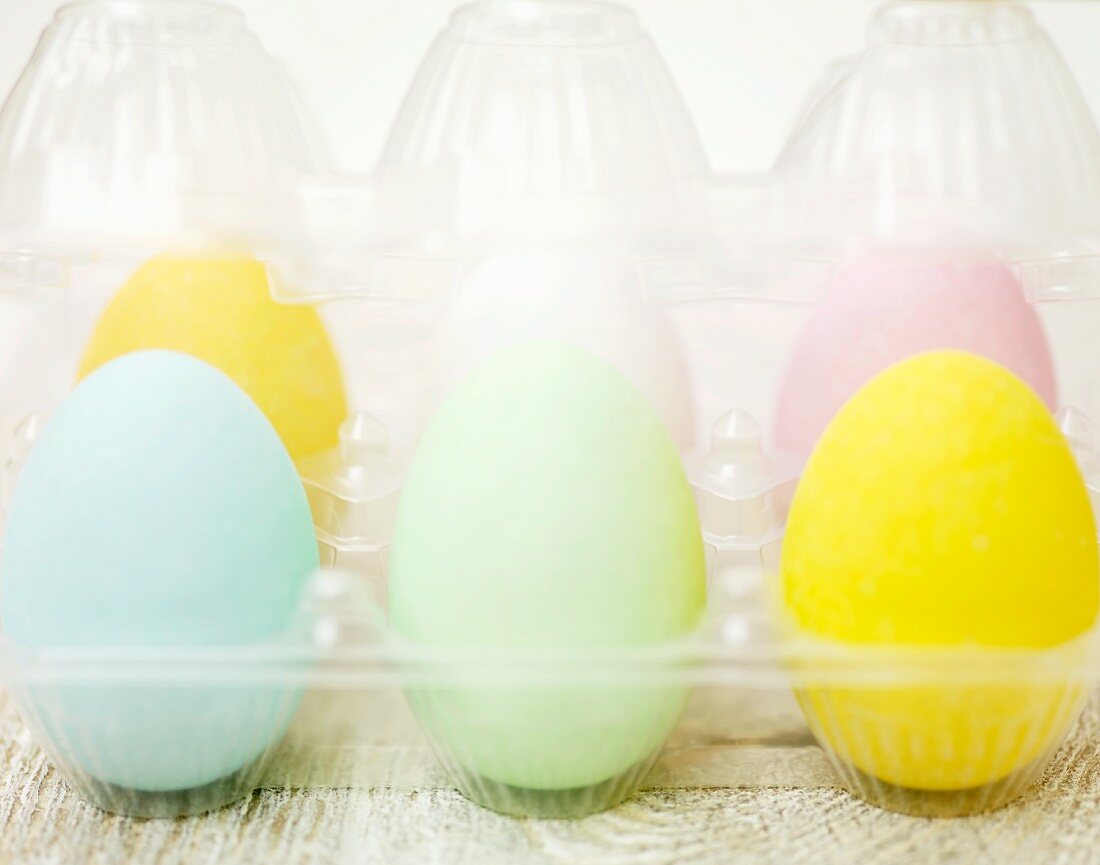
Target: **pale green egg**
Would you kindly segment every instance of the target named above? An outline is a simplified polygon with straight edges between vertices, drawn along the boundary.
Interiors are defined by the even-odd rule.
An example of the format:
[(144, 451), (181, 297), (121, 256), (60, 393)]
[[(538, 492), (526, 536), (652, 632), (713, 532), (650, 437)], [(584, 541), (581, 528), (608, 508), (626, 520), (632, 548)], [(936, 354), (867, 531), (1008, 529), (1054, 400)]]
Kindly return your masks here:
[[(625, 679), (596, 659), (664, 645), (684, 636), (697, 624), (705, 603), (705, 567), (700, 529), (693, 499), (674, 445), (649, 403), (607, 363), (574, 346), (538, 341), (504, 350), (487, 360), (452, 391), (429, 426), (414, 457), (400, 503), (391, 557), (390, 616), (395, 631), (448, 657), (447, 650), (479, 650), (500, 664), (456, 664), (434, 684), (409, 689), (412, 704), (437, 747), (467, 772), (496, 783), (532, 790), (564, 790), (601, 784), (650, 759), (676, 722), (687, 691), (670, 677), (648, 676), (644, 661), (626, 665)], [(541, 651), (591, 655), (593, 663), (525, 670), (516, 660)]]

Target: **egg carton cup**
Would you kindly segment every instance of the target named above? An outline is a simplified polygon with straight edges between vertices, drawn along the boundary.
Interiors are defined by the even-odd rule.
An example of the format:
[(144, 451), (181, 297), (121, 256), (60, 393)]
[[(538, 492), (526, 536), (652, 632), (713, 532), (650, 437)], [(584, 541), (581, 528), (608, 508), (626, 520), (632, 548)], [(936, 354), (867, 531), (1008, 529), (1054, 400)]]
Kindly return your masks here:
[[(573, 818), (612, 807), (641, 789), (841, 785), (882, 808), (941, 816), (989, 811), (1017, 797), (1040, 773), (1095, 689), (1100, 661), (1093, 632), (1063, 646), (1037, 650), (839, 645), (788, 634), (757, 593), (721, 579), (712, 582), (707, 616), (696, 632), (660, 645), (550, 649), (434, 646), (411, 642), (386, 625), (384, 579), (368, 585), (361, 575), (321, 570), (310, 583), (296, 620), (286, 634), (258, 644), (195, 648), (49, 647), (32, 650), (0, 640), (0, 676), (33, 736), (71, 787), (96, 807), (119, 813), (162, 818), (208, 810), (244, 798), (255, 788), (354, 787), (455, 787), (475, 802), (511, 815)], [(1078, 735), (1100, 736), (1095, 700)]]
[[(840, 783), (847, 790), (870, 804), (886, 810), (919, 817), (960, 817), (986, 813), (1003, 807), (1018, 798), (1039, 779), (1057, 748), (1052, 746), (1043, 749), (1034, 759), (1002, 778), (966, 789), (947, 791), (919, 789), (888, 782), (863, 770), (844, 755), (829, 750), (825, 752)], [(815, 736), (821, 737), (825, 735), (819, 724), (815, 724)], [(1023, 735), (1039, 736), (1040, 730), (1024, 730)], [(1071, 722), (1077, 716), (1068, 714), (1066, 720)], [(985, 743), (975, 743), (978, 748), (985, 747)], [(994, 750), (994, 760), (1001, 756)]]
[(698, 136), (662, 58), (630, 9), (610, 3), (505, 0), (460, 6), (428, 51), (400, 108), (376, 169), (367, 176), (320, 175), (303, 183), (302, 222), (272, 264), (279, 292), (289, 298), (356, 296), (408, 302), (438, 299), (453, 290), (456, 269), (487, 248), (548, 242), (618, 244), (640, 269), (664, 270), (664, 282), (708, 283), (721, 268), (721, 243), (711, 224), (710, 173)]
[[(147, 818), (171, 818), (214, 810), (242, 799), (259, 786), (278, 740), (271, 737), (272, 726), (285, 728), (295, 711), (297, 698), (280, 686), (258, 687), (245, 660), (238, 669), (197, 686), (203, 664), (197, 653), (185, 653), (174, 662), (152, 660), (148, 653), (136, 652), (121, 664), (93, 653), (73, 653), (75, 662), (55, 658), (34, 662), (47, 668), (67, 667), (72, 671), (58, 676), (23, 669), (7, 682), (15, 706), (33, 736), (73, 790), (87, 802), (107, 812)], [(132, 780), (135, 762), (202, 766), (226, 760), (227, 749), (248, 754), (243, 764), (228, 762), (216, 778), (185, 786), (161, 786)], [(182, 740), (164, 729), (167, 703), (196, 725)], [(227, 649), (217, 667), (232, 666), (233, 650)], [(99, 704), (109, 698), (119, 709), (104, 712)], [(242, 702), (241, 695), (258, 697), (250, 708)], [(141, 672), (142, 667), (156, 671), (151, 677)], [(243, 704), (246, 712), (234, 711)]]
[[(995, 810), (1016, 798), (1036, 780), (1076, 720), (1092, 681), (1086, 660), (1092, 635), (1043, 651), (954, 652), (940, 648), (902, 652), (890, 663), (888, 649), (870, 650), (867, 655), (878, 654), (882, 679), (876, 685), (830, 680), (832, 676), (818, 668), (812, 675), (813, 682), (796, 682), (795, 693), (810, 726), (842, 784), (853, 793), (879, 807), (920, 816), (949, 817)], [(842, 666), (864, 666), (865, 659), (848, 648), (834, 659)]]
[[(686, 689), (673, 677), (661, 676), (661, 662), (656, 663), (653, 676), (631, 683), (633, 676), (609, 675), (598, 660), (596, 674), (580, 672), (577, 658), (533, 657), (513, 666), (486, 654), (431, 672), (427, 683), (407, 686), (407, 700), (448, 778), (468, 799), (498, 812), (520, 816), (556, 818), (580, 817), (613, 807), (635, 793), (658, 759), (663, 741), (686, 701)], [(586, 664), (600, 653), (579, 657)]]
[(275, 235), (295, 201), (298, 175), (327, 170), (327, 146), (281, 67), (269, 56), (235, 7), (213, 0), (153, 0), (144, 4), (112, 0), (90, 0), (63, 6), (42, 35), (31, 58), (0, 110), (0, 243), (5, 247), (97, 260), (142, 257), (168, 244), (220, 242), (249, 243)]

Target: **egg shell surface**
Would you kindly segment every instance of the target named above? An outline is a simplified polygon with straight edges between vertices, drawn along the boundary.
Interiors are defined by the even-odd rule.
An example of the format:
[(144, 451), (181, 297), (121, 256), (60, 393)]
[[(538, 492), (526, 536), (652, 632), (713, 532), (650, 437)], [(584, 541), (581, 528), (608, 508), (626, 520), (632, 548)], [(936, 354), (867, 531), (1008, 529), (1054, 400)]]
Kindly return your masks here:
[(348, 414), (341, 369), (323, 322), (312, 307), (280, 304), (272, 299), (264, 266), (250, 256), (232, 255), (202, 257), (165, 254), (149, 260), (128, 279), (100, 316), (79, 365), (78, 377), (83, 377), (111, 359), (141, 349), (168, 349), (190, 354), (220, 369), (248, 394), (265, 413), (294, 459), (336, 445), (339, 426)]
[[(251, 646), (277, 637), (287, 629), (307, 578), (319, 563), (307, 501), (287, 451), (262, 413), (232, 381), (207, 363), (175, 352), (143, 351), (110, 362), (81, 382), (49, 421), (23, 469), (13, 495), (0, 562), (0, 618), (6, 638), (20, 647), (190, 648)], [(206, 685), (196, 684), (81, 682), (33, 685), (29, 698), (46, 748), (72, 767), (105, 782), (139, 790), (180, 790), (207, 784), (243, 767), (278, 736), (295, 696), (280, 688)]]
[(537, 341), (567, 342), (590, 351), (613, 366), (650, 401), (678, 447), (685, 449), (693, 443), (694, 421), (690, 382), (676, 330), (663, 308), (646, 300), (640, 286), (629, 278), (630, 271), (614, 255), (536, 247), (489, 255), (471, 267), (458, 284), (456, 295), (443, 320), (436, 347), (437, 389), (444, 394), (486, 359), (507, 345)]
[[(608, 364), (582, 349), (562, 343), (535, 342), (507, 347), (483, 363), (452, 391), (425, 432), (409, 470), (398, 513), (390, 569), (390, 623), (402, 636), (439, 649), (462, 647), (482, 649), (503, 661), (514, 657), (515, 650), (611, 650), (658, 645), (682, 636), (696, 625), (705, 603), (705, 572), (701, 535), (692, 495), (671, 440), (649, 403)], [(676, 721), (686, 696), (684, 689), (666, 684), (618, 685), (577, 673), (576, 682), (481, 684), (423, 689), (409, 695), (433, 741), (472, 773), (515, 787), (545, 790), (570, 789), (604, 782), (652, 756)]]
[[(1087, 492), (1072, 453), (1046, 406), (1032, 390), (1000, 365), (966, 352), (936, 351), (909, 358), (873, 378), (839, 411), (811, 456), (793, 499), (781, 554), (781, 598), (791, 632), (848, 646), (913, 648), (906, 687), (806, 688), (801, 699), (828, 746), (868, 774), (905, 787), (946, 790), (979, 786), (1004, 777), (1037, 758), (1060, 739), (1073, 715), (1077, 693), (1070, 683), (1080, 658), (1072, 643), (1094, 625), (1099, 604), (1096, 531)], [(922, 675), (920, 647), (957, 647), (961, 665), (975, 649), (1035, 650), (1010, 655), (1008, 671), (1049, 660), (1048, 653), (1066, 651), (1058, 673), (1017, 685), (973, 687), (939, 685), (933, 666)]]
[(959, 349), (982, 355), (1008, 368), (1030, 385), (1052, 411), (1057, 401), (1053, 358), (1038, 316), (1026, 300), (1022, 286), (1013, 273), (994, 256), (975, 252), (899, 252), (877, 251), (855, 258), (837, 273), (796, 340), (781, 383), (775, 412), (774, 441), (781, 449), (806, 458), (836, 411), (866, 382), (889, 365), (917, 353), (937, 349)]

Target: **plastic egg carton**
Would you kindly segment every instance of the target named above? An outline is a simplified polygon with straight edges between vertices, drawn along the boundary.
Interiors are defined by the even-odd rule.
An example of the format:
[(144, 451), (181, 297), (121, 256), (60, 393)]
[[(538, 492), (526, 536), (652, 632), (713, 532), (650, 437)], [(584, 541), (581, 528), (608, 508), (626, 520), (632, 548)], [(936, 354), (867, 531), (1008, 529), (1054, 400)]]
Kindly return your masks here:
[[(409, 450), (442, 394), (477, 360), (509, 341), (551, 338), (580, 344), (611, 361), (655, 403), (683, 451), (693, 447), (698, 434), (690, 399), (688, 352), (660, 298), (674, 294), (708, 295), (726, 264), (723, 242), (713, 223), (712, 179), (698, 136), (659, 53), (631, 10), (611, 3), (473, 3), (457, 10), (429, 49), (400, 108), (378, 164), (369, 176), (326, 174), (302, 178), (300, 216), (268, 259), (275, 295), (286, 302), (330, 302), (334, 318), (357, 317), (360, 369), (380, 370), (369, 382), (371, 413), (383, 423), (399, 450)], [(397, 331), (407, 349), (399, 362), (392, 346)]]
[[(280, 66), (269, 56), (237, 10), (227, 4), (199, 2), (116, 3), (103, 1), (68, 5), (57, 13), (0, 113), (0, 281), (11, 324), (3, 349), (11, 352), (0, 412), (0, 453), (7, 464), (5, 489), (9, 491), (32, 440), (77, 378), (83, 352), (111, 299), (142, 264), (161, 254), (203, 258), (255, 256), (274, 247), (301, 204), (301, 177), (321, 175), (331, 167), (327, 144)], [(301, 471), (317, 515), (326, 562), (380, 569), (402, 462), (361, 402), (353, 405), (329, 452), (305, 454)], [(349, 402), (361, 392), (358, 382), (390, 377), (392, 366), (408, 366), (409, 349), (398, 340), (399, 351), (381, 371), (358, 363), (358, 319), (342, 312), (327, 328), (342, 364)]]
[[(1, 671), (19, 710), (56, 767), (83, 798), (108, 811), (158, 817), (205, 811), (247, 796), (254, 788), (455, 786), (476, 802), (502, 812), (528, 816), (575, 817), (609, 808), (642, 787), (845, 786), (872, 802), (909, 813), (940, 816), (994, 809), (1015, 797), (1036, 779), (1067, 732), (1095, 678), (1094, 638), (1054, 650), (857, 650), (779, 640), (766, 610), (750, 606), (737, 583), (713, 586), (708, 617), (696, 633), (669, 645), (598, 651), (534, 651), (442, 650), (411, 644), (385, 626), (384, 583), (328, 570), (315, 576), (291, 629), (267, 644), (197, 650), (60, 648), (31, 653), (4, 644)], [(546, 760), (569, 762), (632, 737), (651, 719), (634, 713), (640, 696), (657, 693), (684, 704), (666, 740), (608, 779), (576, 789), (533, 789), (501, 783), (478, 771), (478, 760), (524, 767)], [(145, 748), (201, 774), (224, 764), (233, 769), (186, 790), (138, 790), (110, 780), (139, 773)], [(569, 706), (571, 714), (549, 718), (571, 732), (570, 738), (546, 743), (544, 753), (519, 752), (498, 723), (545, 725), (547, 718), (523, 715), (525, 704)], [(951, 766), (963, 783), (951, 791), (917, 791), (877, 779), (913, 765)], [(196, 724), (153, 729), (143, 725), (142, 707), (159, 720), (167, 702)], [(904, 701), (887, 720), (852, 713), (881, 699)], [(989, 783), (964, 783), (999, 760), (1014, 771)], [(462, 704), (486, 729), (453, 714)], [(840, 741), (836, 749), (818, 747), (814, 739)], [(959, 709), (973, 713), (960, 728)], [(225, 763), (227, 750), (241, 765)]]
[[(257, 787), (455, 785), (474, 800), (506, 813), (571, 817), (613, 806), (643, 785), (674, 787), (843, 784), (870, 801), (917, 814), (969, 813), (1002, 805), (1034, 780), (1066, 733), (1098, 669), (1091, 643), (1047, 651), (847, 649), (782, 639), (771, 596), (784, 522), (803, 458), (775, 446), (776, 402), (791, 353), (837, 264), (866, 244), (967, 243), (1003, 255), (1035, 300), (1053, 294), (1047, 273), (1090, 273), (1094, 131), (1072, 82), (1025, 9), (1000, 3), (894, 5), (878, 14), (862, 57), (836, 67), (811, 101), (772, 176), (724, 186), (711, 177), (689, 117), (656, 49), (627, 9), (596, 3), (497, 2), (459, 10), (430, 49), (400, 111), (377, 171), (360, 179), (334, 172), (284, 77), (231, 10), (180, 1), (153, 6), (84, 3), (58, 15), (0, 116), (0, 301), (23, 322), (0, 413), (6, 495), (41, 426), (72, 384), (80, 352), (104, 306), (140, 260), (165, 249), (245, 249), (265, 259), (278, 301), (317, 307), (342, 356), (350, 409), (334, 448), (298, 459), (325, 564), (344, 570), (317, 574), (293, 623), (265, 644), (185, 649), (59, 647), (33, 652), (5, 643), (0, 669), (34, 735), (77, 792), (103, 809), (156, 817), (203, 811), (241, 798)], [(698, 631), (675, 643), (644, 648), (542, 653), (443, 650), (411, 644), (388, 627), (386, 567), (397, 501), (409, 456), (429, 413), (464, 371), (509, 341), (562, 338), (608, 359), (650, 399), (685, 458), (711, 559), (708, 610)], [(912, 175), (914, 187), (886, 214), (875, 186), (894, 152), (838, 153), (850, 118), (881, 106), (866, 93), (882, 85), (902, 103), (965, 117), (989, 76), (1004, 75), (1003, 99), (1021, 101), (1038, 141), (993, 161), (965, 158), (972, 175)], [(652, 693), (684, 707), (666, 735), (594, 783), (563, 788), (512, 784), (479, 767), (489, 762), (523, 768), (601, 757), (656, 722), (635, 708)], [(127, 771), (152, 752), (197, 768), (195, 785), (162, 790)], [(890, 782), (915, 761), (955, 768), (955, 790), (927, 792)], [(1063, 426), (1082, 459), (1096, 459), (1088, 409), (1062, 409)], [(523, 732), (548, 721), (562, 733), (531, 754), (499, 734), (502, 718)], [(155, 730), (165, 702), (196, 724)], [(960, 753), (975, 765), (1010, 767), (992, 779), (957, 768)], [(58, 82), (98, 81), (91, 69), (119, 77), (89, 93)], [(861, 709), (881, 698), (902, 706), (885, 720)], [(164, 139), (149, 139), (147, 104), (157, 105)], [(908, 81), (895, 55), (921, 58)], [(997, 184), (1036, 169), (1041, 182)], [(1056, 168), (1085, 166), (1070, 184)], [(185, 87), (168, 70), (193, 69)]]
[[(810, 91), (761, 194), (754, 185), (746, 189), (733, 182), (725, 196), (744, 205), (727, 213), (728, 249), (737, 249), (751, 237), (756, 255), (721, 291), (733, 306), (751, 304), (763, 297), (813, 311), (847, 269), (867, 255), (926, 256), (946, 265), (986, 255), (1011, 271), (1025, 300), (1032, 305), (1053, 356), (1056, 391), (1051, 399), (1068, 433), (1080, 450), (1091, 488), (1099, 483), (1087, 455), (1092, 452), (1098, 373), (1086, 336), (1095, 331), (1100, 217), (1100, 134), (1076, 80), (1029, 8), (1018, 2), (884, 2), (869, 19), (863, 51), (834, 61)], [(800, 324), (784, 344), (789, 353), (797, 343)], [(748, 363), (748, 355), (740, 354), (729, 363)], [(990, 319), (990, 332), (1002, 325)]]
[[(659, 54), (632, 11), (614, 4), (490, 2), (460, 7), (432, 44), (405, 96), (375, 170), (366, 176), (326, 173), (302, 177), (297, 217), (266, 256), (274, 294), (282, 302), (320, 304), (339, 344), (350, 348), (359, 394), (354, 398), (385, 430), (397, 459), (407, 459), (431, 413), (451, 387), (481, 360), (510, 343), (551, 338), (577, 344), (608, 360), (652, 401), (682, 452), (689, 454), (703, 437), (692, 402), (691, 344), (682, 338), (666, 299), (709, 296), (726, 266), (724, 243), (713, 219), (712, 177), (692, 122)], [(347, 536), (333, 548), (356, 546)]]
[[(763, 177), (721, 179), (711, 186), (712, 221), (724, 238), (723, 261), (709, 292), (686, 291), (664, 297), (690, 355), (698, 437), (687, 462), (699, 494), (708, 542), (736, 550), (744, 540), (715, 513), (739, 514), (742, 505), (781, 534), (783, 507), (809, 448), (789, 431), (826, 394), (834, 395), (833, 411), (868, 376), (909, 353), (948, 346), (980, 352), (1008, 366), (1041, 392), (1073, 445), (1095, 500), (1100, 490), (1094, 433), (1098, 372), (1088, 341), (1097, 328), (1100, 135), (1076, 80), (1029, 8), (1017, 2), (884, 1), (869, 18), (863, 51), (833, 61), (809, 92), (772, 170)], [(730, 446), (732, 428), (755, 430), (744, 437), (753, 446)], [(860, 300), (840, 301), (858, 280), (865, 283)], [(986, 299), (969, 294), (973, 282), (985, 284)], [(804, 371), (802, 389), (790, 385)], [(831, 332), (835, 348), (822, 348)]]

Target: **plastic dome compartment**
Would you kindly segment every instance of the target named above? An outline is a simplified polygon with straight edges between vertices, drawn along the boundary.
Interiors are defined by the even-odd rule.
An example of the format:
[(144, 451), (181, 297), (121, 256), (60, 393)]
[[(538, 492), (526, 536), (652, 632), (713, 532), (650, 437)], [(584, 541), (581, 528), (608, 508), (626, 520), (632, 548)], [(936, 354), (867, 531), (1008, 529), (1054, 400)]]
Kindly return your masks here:
[(297, 200), (297, 177), (326, 167), (327, 155), (282, 70), (266, 53), (235, 7), (205, 0), (154, 0), (145, 4), (119, 0), (84, 0), (62, 7), (42, 35), (31, 58), (0, 110), (0, 248), (13, 255), (64, 261), (68, 298), (56, 318), (69, 332), (58, 344), (66, 355), (42, 360), (75, 373), (76, 359), (101, 309), (138, 264), (159, 252), (190, 254), (245, 252), (272, 240)]
[[(1023, 376), (1055, 408), (1089, 420), (1100, 416), (1100, 370), (1090, 357), (1087, 334), (1096, 332), (1100, 293), (1100, 135), (1077, 83), (1027, 6), (1006, 1), (901, 0), (881, 4), (869, 20), (864, 50), (832, 62), (808, 96), (768, 179), (731, 180), (719, 191), (727, 246), (744, 262), (710, 298), (674, 311), (686, 342), (709, 349), (693, 353), (703, 365), (694, 371), (702, 430), (738, 414), (762, 427), (760, 454), (752, 460), (782, 464), (796, 477), (809, 449), (793, 442), (791, 428), (832, 398), (834, 411), (858, 384), (896, 358), (884, 345), (893, 337), (905, 353), (941, 347), (964, 348), (991, 356)], [(760, 380), (734, 383), (740, 370), (758, 370)], [(792, 389), (799, 368), (814, 384)], [(696, 465), (714, 459), (702, 441)], [(862, 353), (863, 378), (851, 378)]]
[(325, 168), (323, 148), (281, 68), (268, 56), (235, 7), (205, 0), (155, 0), (146, 4), (120, 0), (89, 0), (62, 7), (42, 36), (33, 55), (0, 112), (0, 233), (6, 245), (70, 252), (85, 258), (191, 242), (250, 242), (281, 227), (270, 219), (294, 203), (293, 187), (298, 173)]
[(281, 292), (291, 297), (361, 296), (401, 300), (436, 299), (451, 291), (456, 271), (473, 255), (509, 244), (586, 242), (604, 236), (625, 246), (638, 266), (659, 273), (667, 290), (709, 284), (721, 267), (721, 247), (710, 227), (709, 169), (690, 118), (658, 52), (630, 9), (609, 3), (491, 0), (460, 7), (427, 53), (406, 96), (373, 175), (359, 178), (320, 177), (304, 188), (303, 244), (288, 249), (275, 268)]
[(1057, 382), (1056, 405), (1097, 418), (1098, 369), (1090, 359), (1084, 333), (1097, 327), (1100, 263), (1100, 134), (1078, 85), (1050, 39), (1025, 5), (1003, 0), (980, 2), (902, 0), (882, 5), (870, 20), (863, 53), (834, 63), (808, 101), (775, 166), (771, 238), (773, 266), (800, 285), (803, 298), (822, 297), (830, 281), (845, 278), (838, 268), (884, 252), (918, 253), (966, 262), (981, 252), (995, 256), (1011, 269), (1018, 286), (1005, 287), (1006, 303), (1015, 304), (1020, 293), (1033, 305), (1052, 348)]
[(692, 449), (697, 431), (686, 372), (693, 346), (680, 339), (664, 303), (707, 294), (722, 282), (726, 253), (715, 230), (713, 183), (698, 137), (668, 71), (631, 10), (614, 4), (497, 0), (460, 7), (430, 48), (403, 102), (376, 169), (370, 176), (319, 175), (302, 182), (299, 224), (267, 260), (277, 298), (289, 302), (316, 303), (335, 332), (358, 335), (351, 364), (360, 374), (356, 404), (383, 423), (397, 453), (409, 452), (441, 392), (490, 347), (524, 338), (565, 338), (607, 358), (653, 400), (682, 450)]
[[(332, 345), (348, 393), (355, 393), (357, 367), (347, 355), (358, 349), (356, 334), (303, 320), (315, 312), (275, 313), (260, 263), (247, 274), (250, 287), (265, 286), (247, 299), (239, 279), (254, 255), (270, 250), (295, 218), (300, 177), (329, 170), (327, 148), (281, 67), (266, 52), (235, 7), (205, 0), (84, 0), (59, 9), (0, 113), (0, 248), (23, 275), (5, 282), (7, 294), (22, 294), (48, 339), (26, 341), (22, 347), (41, 387), (4, 393), (4, 450), (25, 452), (28, 437), (70, 389), (112, 302), (141, 266), (166, 256), (177, 262), (177, 272), (149, 278), (135, 320), (160, 332), (146, 339), (131, 326), (127, 343), (150, 348), (176, 328), (178, 339), (165, 346), (189, 351), (183, 331), (226, 329), (225, 341), (246, 339), (249, 314), (283, 317), (288, 339), (319, 333)], [(192, 285), (172, 302), (155, 287), (159, 277)], [(236, 275), (200, 275), (196, 271), (223, 259)], [(27, 274), (41, 274), (53, 267), (48, 286), (36, 286)], [(331, 424), (331, 453), (340, 453), (336, 423)], [(236, 331), (224, 322), (241, 315)], [(354, 425), (354, 409), (345, 422)]]
[(1052, 42), (1026, 6), (1005, 0), (990, 2), (900, 0), (882, 5), (869, 20), (865, 48), (859, 55), (834, 63), (813, 92), (774, 167), (776, 236), (792, 254), (829, 262), (869, 242), (977, 246), (995, 249), (1011, 260), (1054, 258), (1089, 249), (1100, 232), (1100, 136), (1080, 89)]

